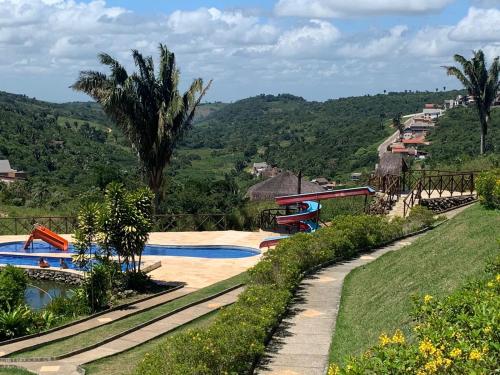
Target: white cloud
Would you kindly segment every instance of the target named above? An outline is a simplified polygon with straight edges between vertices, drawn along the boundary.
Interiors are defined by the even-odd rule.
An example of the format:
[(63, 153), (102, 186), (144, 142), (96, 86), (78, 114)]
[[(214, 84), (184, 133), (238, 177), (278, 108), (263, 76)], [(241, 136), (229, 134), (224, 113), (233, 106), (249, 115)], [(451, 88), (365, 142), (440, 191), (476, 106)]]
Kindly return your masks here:
[(453, 28), (452, 26), (446, 26), (442, 27), (426, 27), (418, 31), (414, 37), (409, 40), (408, 47), (408, 53), (418, 58), (431, 57), (429, 58), (449, 57), (461, 49), (462, 45), (456, 41), (450, 40), (449, 35)]
[(418, 14), (438, 11), (455, 0), (354, 0), (280, 0), (275, 7), (275, 13), (280, 16), (294, 16), (311, 18), (352, 17), (363, 15), (412, 14)]
[(408, 29), (405, 25), (400, 25), (394, 27), (385, 35), (377, 39), (375, 39), (361, 43), (348, 43), (341, 47), (338, 51), (340, 55), (350, 58), (358, 58), (367, 59), (377, 57), (385, 57), (389, 59), (392, 56), (396, 56), (401, 49), (404, 48), (405, 42), (403, 35)]
[(457, 41), (477, 41), (482, 42), (487, 41), (500, 42), (500, 10), (492, 8), (490, 9), (482, 9), (471, 7), (468, 12), (467, 16), (460, 21), (450, 32), (450, 38)]
[(340, 31), (334, 26), (328, 22), (317, 20), (311, 20), (309, 25), (299, 28), (284, 32), (279, 39), (274, 49), (277, 54), (285, 56), (296, 56), (301, 55), (309, 58), (313, 53), (324, 52), (324, 50), (330, 47), (333, 43), (339, 39), (340, 35)]

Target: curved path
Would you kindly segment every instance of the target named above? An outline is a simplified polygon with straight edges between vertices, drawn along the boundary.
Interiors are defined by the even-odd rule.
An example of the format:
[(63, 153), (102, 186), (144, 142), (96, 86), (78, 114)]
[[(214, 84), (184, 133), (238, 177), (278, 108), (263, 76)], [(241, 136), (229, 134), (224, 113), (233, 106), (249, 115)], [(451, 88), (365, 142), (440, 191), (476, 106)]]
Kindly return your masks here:
[[(283, 320), (280, 327), (266, 349), (266, 353), (255, 373), (263, 375), (322, 375), (326, 374), (329, 356), (329, 350), (339, 309), (342, 289), (344, 279), (353, 269), (371, 262), (390, 251), (395, 251), (409, 245), (426, 233), (424, 233), (403, 239), (349, 261), (338, 263), (304, 279), (301, 283), (288, 317)], [(444, 214), (450, 218), (463, 211), (467, 207), (463, 207)]]
[(126, 335), (92, 349), (70, 357), (56, 361), (28, 362), (24, 361), (20, 362), (3, 362), (0, 357), (0, 365), (13, 365), (25, 368), (38, 374), (50, 374), (73, 375), (81, 374), (79, 367), (80, 365), (110, 356), (130, 349), (171, 331), (182, 325), (218, 309), (231, 304), (235, 302), (239, 294), (245, 289), (243, 285), (211, 299), (195, 305), (179, 312), (164, 318)]
[(89, 330), (101, 326), (105, 325), (134, 314), (145, 311), (157, 306), (181, 297), (198, 290), (193, 288), (183, 287), (182, 288), (169, 292), (164, 293), (158, 296), (142, 301), (137, 302), (116, 310), (111, 311), (87, 320), (82, 321), (73, 325), (52, 330), (44, 334), (34, 337), (29, 338), (8, 344), (0, 345), (0, 361), (4, 357), (15, 352), (39, 346), (48, 342), (61, 340)]

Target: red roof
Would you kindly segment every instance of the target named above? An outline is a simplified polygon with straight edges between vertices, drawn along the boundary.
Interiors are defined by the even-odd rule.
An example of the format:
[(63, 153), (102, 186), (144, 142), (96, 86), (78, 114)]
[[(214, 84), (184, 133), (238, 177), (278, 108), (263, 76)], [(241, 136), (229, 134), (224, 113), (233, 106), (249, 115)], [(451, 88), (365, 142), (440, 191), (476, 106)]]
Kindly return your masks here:
[(418, 138), (403, 139), (403, 143), (406, 144), (425, 144), (425, 138), (423, 137), (416, 137)]
[(436, 105), (432, 104), (425, 104), (424, 108), (429, 109), (434, 109), (434, 106)]

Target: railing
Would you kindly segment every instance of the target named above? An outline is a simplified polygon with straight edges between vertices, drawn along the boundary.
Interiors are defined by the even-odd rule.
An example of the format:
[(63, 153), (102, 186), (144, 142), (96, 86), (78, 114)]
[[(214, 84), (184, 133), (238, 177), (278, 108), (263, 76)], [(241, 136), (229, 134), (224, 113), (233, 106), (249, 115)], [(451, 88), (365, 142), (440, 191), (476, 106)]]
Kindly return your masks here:
[[(224, 214), (168, 214), (164, 215), (154, 215), (153, 231), (167, 232), (168, 231), (204, 231), (227, 230), (229, 225), (228, 220), (228, 215)], [(0, 235), (12, 235), (29, 234), (32, 230), (35, 223), (41, 224), (58, 233), (73, 233), (76, 227), (76, 217), (70, 216), (47, 217), (26, 217), (0, 218)]]
[(278, 216), (290, 215), (299, 211), (296, 209), (277, 208), (273, 209), (265, 209), (261, 211), (260, 216), (260, 228), (263, 230), (276, 232), (281, 233), (295, 233), (299, 228), (295, 226), (278, 224), (277, 221)]
[(397, 175), (392, 175), (388, 174), (383, 176), (377, 176), (370, 178), (369, 184), (379, 191), (386, 194), (386, 199), (384, 199), (382, 203), (382, 207), (386, 210), (390, 210), (399, 198), (401, 194), (402, 188), (402, 177)]
[(434, 175), (429, 175), (425, 174), (412, 186), (408, 195), (404, 201), (404, 216), (406, 216), (410, 209), (422, 199), (423, 192), (430, 200), (435, 194), (435, 198), (442, 198), (444, 193), (446, 193), (446, 197), (461, 196), (467, 193), (468, 194), (473, 195), (475, 190), (475, 172), (450, 172)]

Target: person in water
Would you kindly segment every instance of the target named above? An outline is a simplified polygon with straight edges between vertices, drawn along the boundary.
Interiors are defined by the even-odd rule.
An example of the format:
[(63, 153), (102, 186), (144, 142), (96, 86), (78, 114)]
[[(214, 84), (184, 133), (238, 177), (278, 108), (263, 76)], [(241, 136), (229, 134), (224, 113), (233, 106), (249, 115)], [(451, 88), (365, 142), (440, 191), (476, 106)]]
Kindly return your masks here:
[(50, 266), (50, 265), (42, 256), (39, 260), (39, 267), (42, 268), (49, 268)]
[(68, 267), (68, 266), (64, 258), (61, 258), (60, 261), (60, 268), (63, 269), (67, 269)]

